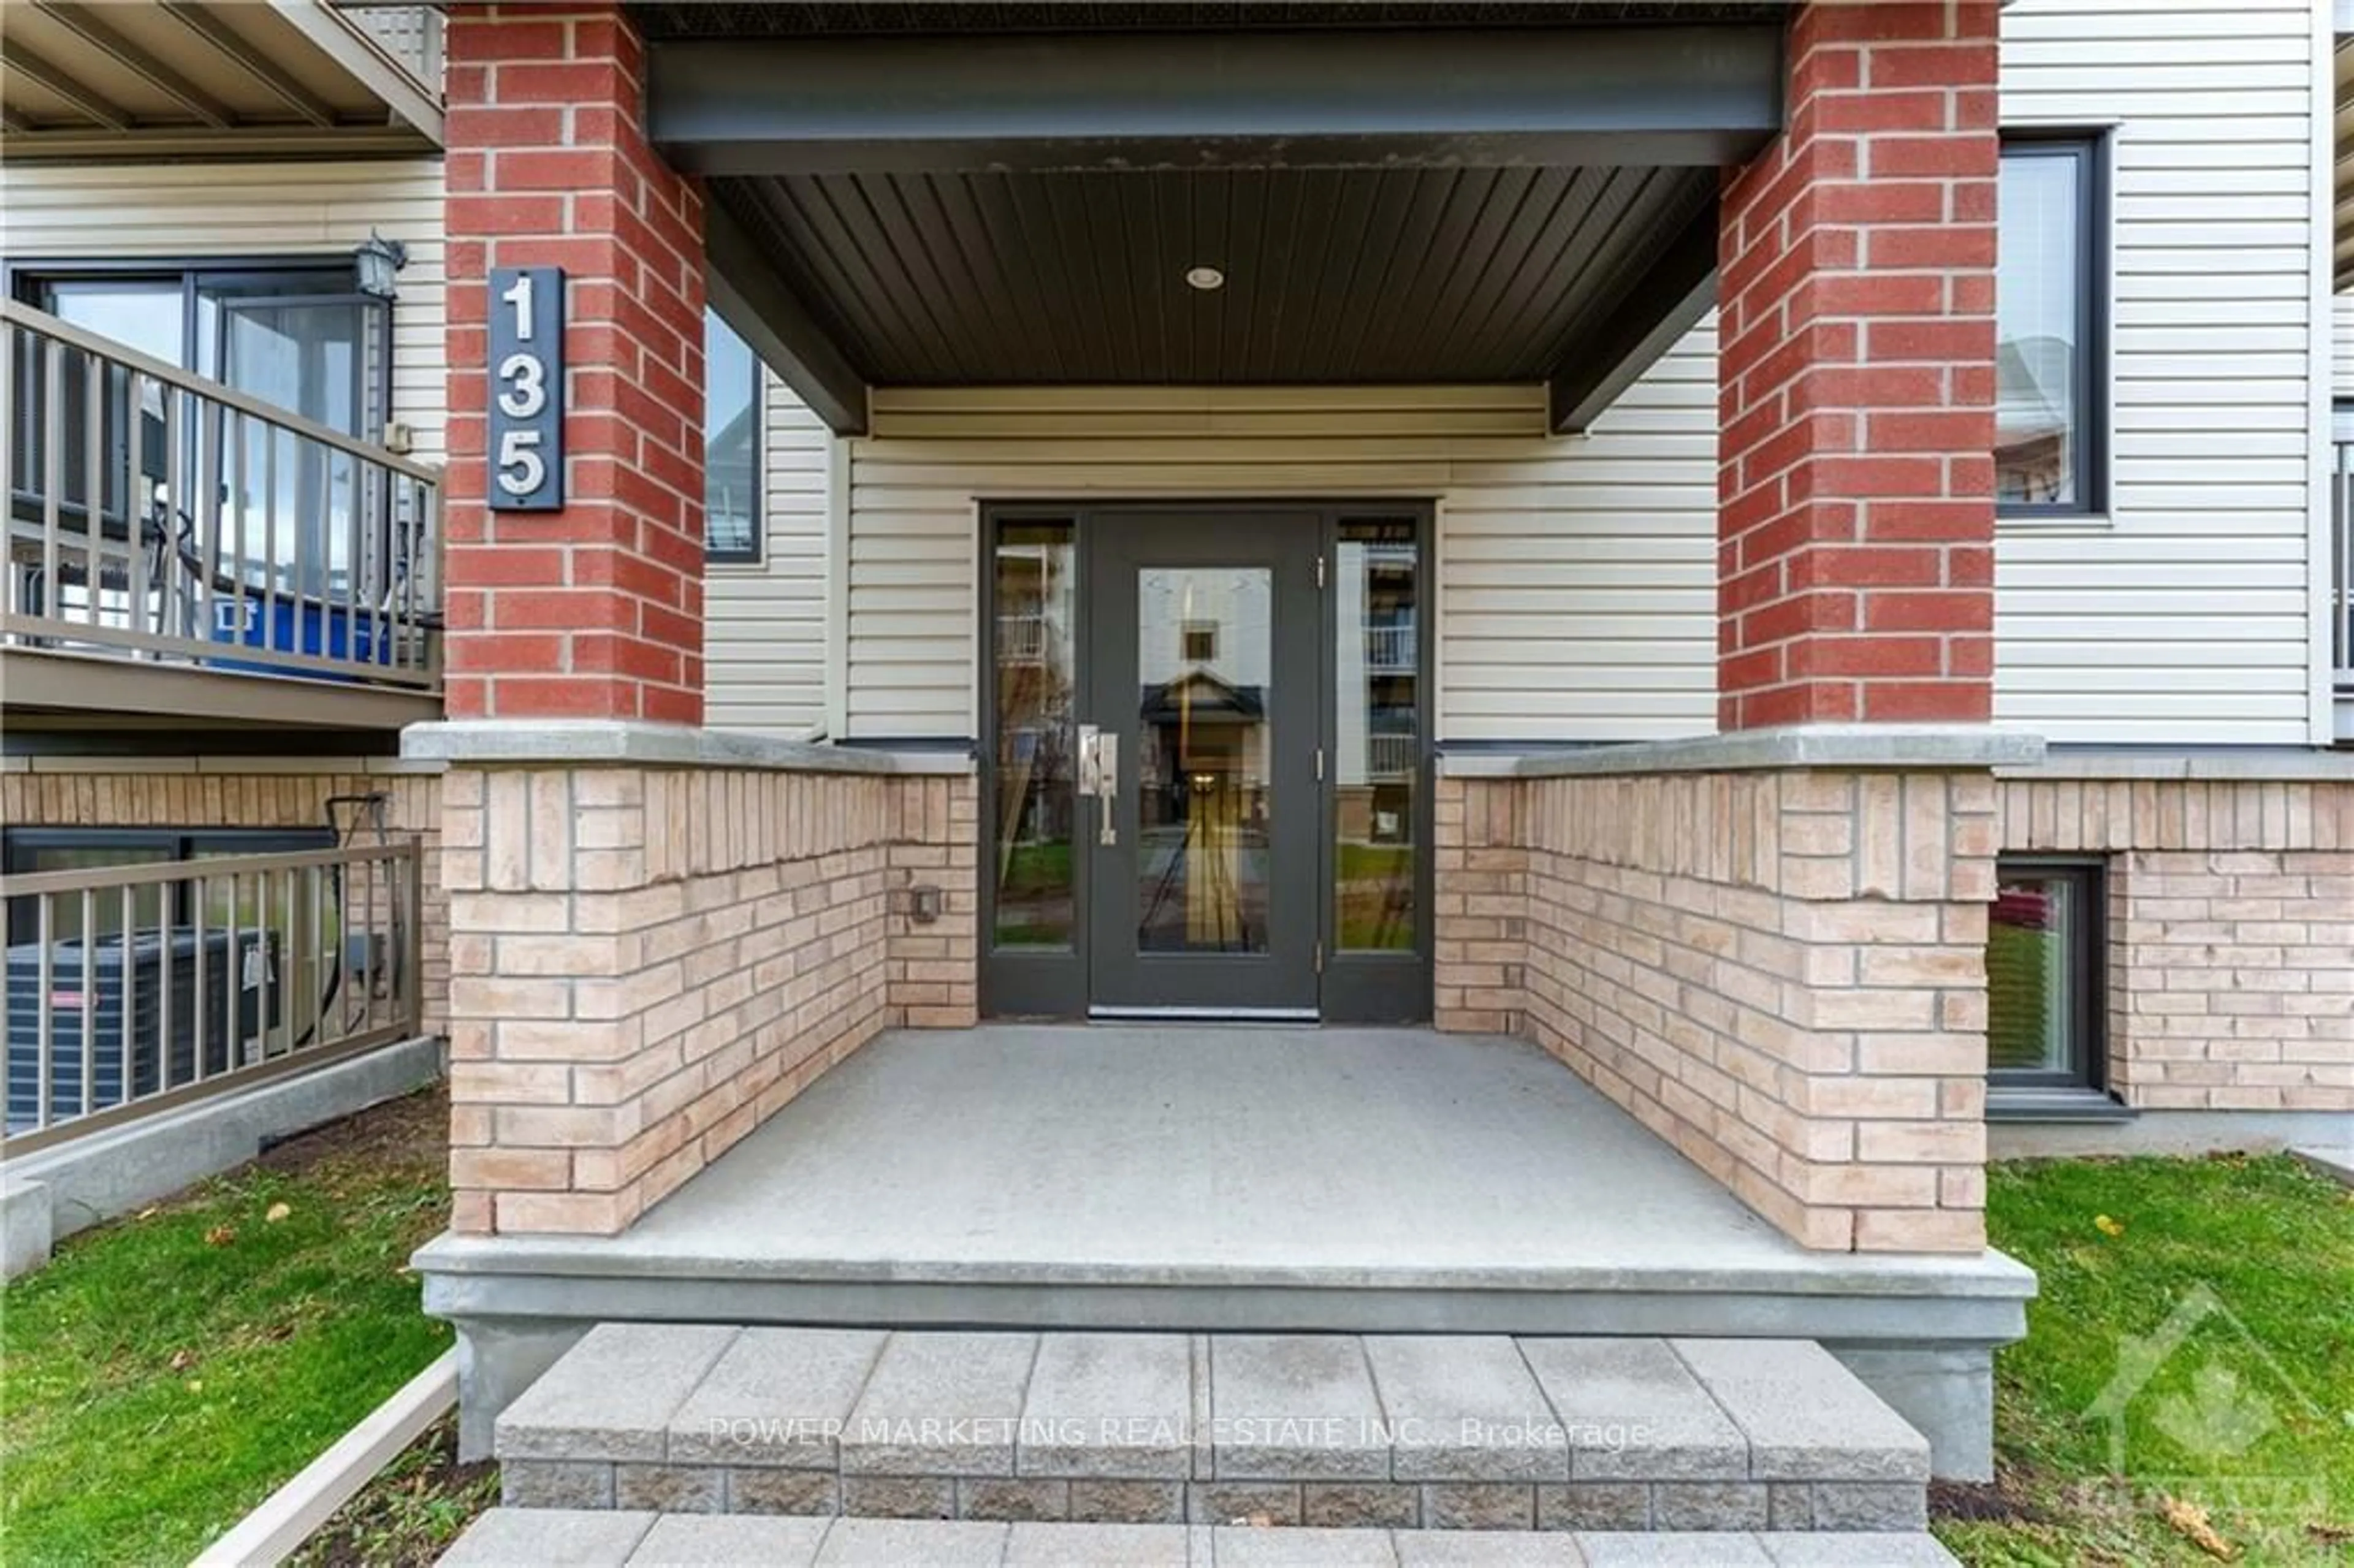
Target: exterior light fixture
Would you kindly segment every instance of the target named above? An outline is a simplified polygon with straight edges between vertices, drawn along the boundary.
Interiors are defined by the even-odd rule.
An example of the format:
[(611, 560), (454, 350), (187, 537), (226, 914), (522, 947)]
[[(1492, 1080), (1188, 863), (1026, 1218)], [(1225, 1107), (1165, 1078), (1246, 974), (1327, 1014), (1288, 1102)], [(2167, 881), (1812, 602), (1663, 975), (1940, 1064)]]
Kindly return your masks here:
[(367, 296), (389, 301), (397, 297), (397, 274), (408, 260), (408, 247), (400, 241), (386, 239), (372, 228), (369, 238), (355, 249), (355, 257), (358, 291)]
[(1194, 290), (1206, 292), (1215, 291), (1223, 287), (1226, 277), (1218, 268), (1201, 264), (1190, 269), (1184, 273), (1184, 281)]

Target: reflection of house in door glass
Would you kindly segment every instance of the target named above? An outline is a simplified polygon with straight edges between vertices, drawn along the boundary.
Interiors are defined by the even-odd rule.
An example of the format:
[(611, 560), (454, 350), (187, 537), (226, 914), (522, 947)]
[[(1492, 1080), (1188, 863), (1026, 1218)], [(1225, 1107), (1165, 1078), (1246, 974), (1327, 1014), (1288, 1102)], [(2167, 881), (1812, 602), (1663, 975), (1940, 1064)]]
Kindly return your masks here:
[(1272, 579), (1266, 568), (1145, 568), (1140, 572), (1138, 607), (1140, 694), (1137, 768), (1140, 807), (1139, 946), (1146, 951), (1266, 951)]

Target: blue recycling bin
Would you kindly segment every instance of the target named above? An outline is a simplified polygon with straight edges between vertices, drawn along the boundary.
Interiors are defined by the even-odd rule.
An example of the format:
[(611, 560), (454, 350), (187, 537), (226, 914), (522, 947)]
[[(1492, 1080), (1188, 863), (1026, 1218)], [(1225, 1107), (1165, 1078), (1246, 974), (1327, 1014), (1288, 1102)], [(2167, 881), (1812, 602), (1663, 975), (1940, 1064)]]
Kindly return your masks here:
[[(378, 649), (382, 627), (378, 619), (360, 616), (349, 606), (325, 604), (316, 599), (290, 595), (273, 600), (249, 597), (215, 602), (213, 641), (254, 648), (374, 663), (385, 662)], [(215, 669), (286, 675), (319, 681), (353, 682), (355, 677), (237, 660), (213, 660)]]

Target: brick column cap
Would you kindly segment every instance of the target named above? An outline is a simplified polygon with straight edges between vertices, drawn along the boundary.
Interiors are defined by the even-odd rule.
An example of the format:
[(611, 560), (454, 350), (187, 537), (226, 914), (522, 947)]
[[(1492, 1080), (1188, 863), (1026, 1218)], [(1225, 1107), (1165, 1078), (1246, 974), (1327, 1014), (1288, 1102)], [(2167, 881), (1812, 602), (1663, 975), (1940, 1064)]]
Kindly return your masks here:
[(1717, 735), (1520, 757), (1510, 769), (1513, 777), (1532, 778), (1702, 772), (1751, 772), (1794, 769), (1960, 771), (2036, 767), (2046, 758), (2043, 736), (1971, 725), (1824, 723), (1780, 726)]

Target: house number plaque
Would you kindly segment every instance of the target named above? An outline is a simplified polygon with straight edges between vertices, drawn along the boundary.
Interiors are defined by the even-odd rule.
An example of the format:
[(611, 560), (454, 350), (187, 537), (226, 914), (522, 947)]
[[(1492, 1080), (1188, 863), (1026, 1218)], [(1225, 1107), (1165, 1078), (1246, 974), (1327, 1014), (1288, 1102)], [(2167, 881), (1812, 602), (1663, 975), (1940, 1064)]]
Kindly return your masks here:
[(504, 511), (556, 510), (563, 506), (564, 286), (560, 267), (493, 268), (490, 279), (490, 387), (488, 429), (491, 508)]

